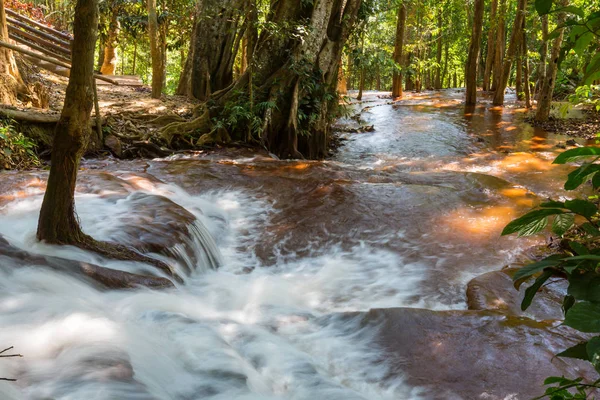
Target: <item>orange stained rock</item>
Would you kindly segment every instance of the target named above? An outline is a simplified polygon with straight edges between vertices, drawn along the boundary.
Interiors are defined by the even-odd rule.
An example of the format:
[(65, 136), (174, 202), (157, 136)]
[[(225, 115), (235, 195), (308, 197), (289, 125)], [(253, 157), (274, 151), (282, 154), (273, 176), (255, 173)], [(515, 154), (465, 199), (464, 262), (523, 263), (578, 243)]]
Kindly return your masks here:
[(547, 171), (553, 168), (550, 162), (546, 160), (543, 160), (530, 153), (521, 152), (517, 153), (513, 153), (499, 161), (499, 166), (503, 169), (509, 170), (513, 172), (540, 171)]
[(449, 228), (451, 233), (454, 235), (462, 232), (471, 239), (493, 235), (499, 235), (504, 227), (517, 216), (517, 212), (514, 207), (506, 206), (487, 206), (482, 208), (466, 207), (458, 209), (453, 212), (448, 214), (441, 219), (443, 225)]

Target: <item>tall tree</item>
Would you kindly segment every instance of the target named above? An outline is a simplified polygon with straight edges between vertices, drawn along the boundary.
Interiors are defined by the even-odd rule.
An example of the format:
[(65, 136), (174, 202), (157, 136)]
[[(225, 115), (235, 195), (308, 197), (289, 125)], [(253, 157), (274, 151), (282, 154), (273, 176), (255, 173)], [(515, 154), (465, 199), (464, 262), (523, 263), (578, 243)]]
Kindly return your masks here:
[(524, 18), (523, 22), (522, 35), (521, 46), (522, 54), (521, 52), (523, 67), (524, 88), (525, 102), (526, 108), (532, 108), (531, 95), (530, 80), (529, 67), (528, 50), (527, 41), (527, 35), (525, 27), (526, 21)]
[(542, 36), (542, 42), (539, 53), (540, 54), (540, 58), (537, 69), (537, 78), (535, 89), (535, 99), (539, 100), (539, 96), (545, 80), (547, 72), (547, 64), (548, 42), (549, 29), (548, 28), (548, 14), (541, 16)]
[(495, 56), (495, 51), (497, 28), (497, 21), (496, 21), (498, 5), (498, 0), (491, 0), (490, 25), (488, 33), (487, 44), (487, 51), (485, 67), (483, 81), (483, 91), (489, 91), (490, 89), (491, 74)]
[(484, 0), (475, 0), (475, 8), (473, 18), (473, 24), (465, 74), (466, 84), (466, 95), (465, 106), (472, 106), (476, 104), (477, 94), (477, 71), (482, 31), (484, 7)]
[(403, 74), (402, 68), (404, 68), (403, 59), (403, 53), (406, 19), (406, 6), (404, 2), (399, 6), (398, 13), (396, 31), (394, 55), (394, 61), (401, 70), (394, 69), (393, 75), (392, 92), (392, 98), (400, 98), (403, 94), (402, 80)]
[(163, 86), (165, 72), (163, 66), (164, 64), (163, 55), (161, 55), (160, 47), (161, 39), (160, 41), (158, 22), (156, 0), (147, 0), (148, 24), (148, 31), (149, 35), (152, 70), (152, 97), (157, 99), (161, 97)]
[(499, 0), (498, 18), (496, 20), (496, 33), (494, 48), (494, 56), (492, 68), (493, 73), (491, 86), (489, 90), (496, 91), (502, 76), (502, 71), (505, 48), (505, 40), (506, 20), (505, 22), (506, 14), (507, 0)]
[(441, 75), (441, 68), (442, 68), (441, 64), (443, 43), (442, 42), (443, 35), (442, 34), (443, 24), (442, 11), (441, 6), (438, 10), (438, 16), (437, 14), (438, 23), (437, 27), (438, 31), (438, 35), (436, 41), (436, 58), (435, 77), (434, 87), (437, 91), (442, 88)]
[(110, 20), (104, 44), (104, 57), (100, 72), (105, 75), (114, 75), (118, 61), (117, 44), (118, 36), (120, 31), (119, 12), (120, 10), (116, 0), (110, 3)]
[(511, 68), (513, 61), (518, 54), (520, 40), (522, 35), (521, 32), (523, 28), (523, 22), (525, 15), (526, 0), (518, 0), (517, 10), (509, 44), (504, 60), (501, 79), (494, 94), (493, 103), (496, 106), (500, 106), (504, 104), (504, 100), (505, 92), (511, 72)]

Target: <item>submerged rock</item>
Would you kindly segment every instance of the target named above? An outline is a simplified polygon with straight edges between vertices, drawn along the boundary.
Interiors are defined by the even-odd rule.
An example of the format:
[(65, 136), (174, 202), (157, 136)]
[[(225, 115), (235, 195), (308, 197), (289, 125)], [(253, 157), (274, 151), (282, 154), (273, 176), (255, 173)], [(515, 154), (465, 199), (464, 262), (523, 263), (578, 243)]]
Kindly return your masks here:
[(501, 271), (490, 272), (477, 277), (470, 281), (467, 286), (467, 305), (470, 310), (496, 310), (514, 316), (525, 316), (536, 320), (563, 319), (563, 313), (561, 307), (563, 298), (566, 294), (567, 281), (557, 280), (541, 288), (536, 295), (530, 307), (525, 311), (521, 311), (521, 303), (524, 297), (526, 288), (531, 285), (533, 281), (523, 283), (518, 291), (514, 287), (511, 275), (516, 271), (512, 269), (506, 269)]
[(386, 362), (390, 365), (389, 380), (402, 376), (408, 384), (424, 388), (428, 399), (529, 399), (544, 393), (543, 380), (550, 376), (582, 377), (596, 379), (597, 375), (589, 363), (578, 360), (559, 358), (554, 355), (583, 340), (579, 333), (563, 326), (556, 326), (548, 322), (537, 322), (528, 318), (509, 316), (495, 312), (483, 311), (436, 311), (406, 308), (375, 309), (364, 314), (363, 324), (373, 324), (379, 327), (376, 343), (383, 348)]

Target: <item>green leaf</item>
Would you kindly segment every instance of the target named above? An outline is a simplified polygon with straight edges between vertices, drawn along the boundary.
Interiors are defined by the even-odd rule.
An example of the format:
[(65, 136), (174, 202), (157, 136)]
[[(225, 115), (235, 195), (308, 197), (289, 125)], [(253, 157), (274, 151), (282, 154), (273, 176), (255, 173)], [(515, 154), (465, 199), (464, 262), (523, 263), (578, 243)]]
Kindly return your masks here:
[(578, 255), (586, 255), (590, 253), (587, 247), (581, 243), (580, 243), (576, 241), (569, 241), (569, 245), (572, 250)]
[(587, 302), (579, 302), (572, 306), (570, 310), (567, 312), (564, 324), (582, 332), (591, 333), (600, 332), (600, 304)]
[(582, 18), (585, 18), (585, 13), (581, 8), (574, 6), (566, 6), (552, 11), (553, 13), (556, 12), (564, 12), (577, 15), (578, 16)]
[(560, 214), (555, 217), (552, 227), (552, 231), (557, 235), (561, 236), (569, 230), (573, 225), (576, 217), (572, 214)]
[(540, 16), (544, 15), (549, 13), (552, 7), (552, 0), (536, 0), (535, 2), (535, 6), (536, 10)]
[(551, 200), (540, 204), (540, 207), (545, 208), (564, 208), (564, 202), (553, 201)]
[(598, 189), (596, 188), (600, 187), (600, 174), (595, 174), (592, 178), (592, 184), (595, 189)]
[(513, 281), (516, 283), (533, 275), (541, 271), (546, 268), (558, 266), (562, 261), (562, 257), (556, 254), (548, 257), (542, 260), (528, 265), (518, 270), (513, 276)]
[(582, 255), (564, 258), (565, 261), (574, 261), (583, 260), (596, 261), (600, 261), (600, 255), (593, 255), (590, 254), (586, 255)]
[(600, 165), (598, 164), (585, 163), (581, 166), (570, 173), (569, 172), (568, 178), (564, 186), (565, 190), (573, 190), (575, 189), (585, 182), (590, 175), (600, 171)]
[(572, 296), (577, 300), (593, 302), (600, 302), (600, 276), (594, 272), (587, 271), (589, 272), (582, 273), (576, 272), (570, 275), (569, 280), (568, 294)]
[(593, 365), (597, 372), (600, 372), (600, 337), (594, 337), (588, 341), (586, 348), (587, 352), (588, 359)]
[[(588, 342), (582, 342), (563, 351), (557, 354), (557, 356), (562, 357), (578, 359), (589, 361), (588, 353), (587, 350), (587, 346)], [(557, 381), (551, 382), (556, 383)]]
[(4, 133), (0, 132), (0, 138), (4, 140), (8, 139), (7, 138), (7, 137)]
[(533, 285), (526, 289), (524, 298), (521, 304), (521, 310), (524, 311), (530, 306), (533, 299), (537, 292), (541, 287), (555, 272), (551, 270), (547, 270), (537, 278)]
[(566, 313), (575, 303), (576, 302), (574, 297), (570, 295), (566, 295), (563, 300), (562, 307), (563, 313)]
[(588, 65), (584, 78), (583, 77), (584, 84), (591, 84), (596, 76), (600, 70), (600, 52), (597, 52)]
[(595, 215), (598, 211), (598, 207), (593, 203), (585, 200), (575, 199), (571, 200), (565, 201), (565, 207), (570, 210), (577, 214), (581, 215), (587, 218), (590, 218)]
[(563, 164), (574, 161), (579, 158), (589, 156), (600, 156), (600, 147), (591, 147), (583, 147), (571, 149), (564, 152), (559, 155), (553, 162), (555, 164)]
[(600, 230), (591, 224), (592, 223), (587, 222), (580, 226), (588, 234), (595, 237), (600, 236)]
[(545, 228), (548, 222), (547, 216), (556, 215), (565, 213), (565, 210), (545, 208), (531, 211), (523, 216), (514, 220), (507, 225), (502, 232), (502, 235), (506, 235), (514, 233), (518, 233), (519, 236), (529, 236), (539, 232)]

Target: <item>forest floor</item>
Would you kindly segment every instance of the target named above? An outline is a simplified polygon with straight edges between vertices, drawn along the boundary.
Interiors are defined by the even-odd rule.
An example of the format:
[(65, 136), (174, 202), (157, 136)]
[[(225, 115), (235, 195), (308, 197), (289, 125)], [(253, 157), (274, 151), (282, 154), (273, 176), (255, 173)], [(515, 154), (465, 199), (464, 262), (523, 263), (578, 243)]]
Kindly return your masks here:
[(579, 118), (562, 118), (555, 116), (551, 116), (549, 120), (545, 122), (539, 123), (533, 121), (533, 116), (528, 118), (528, 122), (547, 131), (570, 136), (582, 138), (589, 140), (597, 138), (600, 133), (600, 113), (596, 112), (593, 110), (582, 110)]

